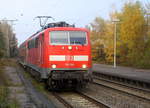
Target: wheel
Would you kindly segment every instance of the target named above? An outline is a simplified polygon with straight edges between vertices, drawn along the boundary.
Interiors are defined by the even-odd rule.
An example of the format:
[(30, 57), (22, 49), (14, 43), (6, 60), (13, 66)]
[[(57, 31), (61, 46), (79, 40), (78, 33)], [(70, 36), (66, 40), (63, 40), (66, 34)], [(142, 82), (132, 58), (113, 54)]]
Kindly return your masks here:
[(42, 82), (41, 74), (35, 71), (36, 77), (35, 77), (38, 82)]
[(49, 90), (54, 90), (55, 87), (54, 84), (55, 86), (54, 82), (54, 80), (53, 82), (51, 77), (49, 77), (47, 81), (47, 85), (46, 83), (47, 87), (45, 87)]

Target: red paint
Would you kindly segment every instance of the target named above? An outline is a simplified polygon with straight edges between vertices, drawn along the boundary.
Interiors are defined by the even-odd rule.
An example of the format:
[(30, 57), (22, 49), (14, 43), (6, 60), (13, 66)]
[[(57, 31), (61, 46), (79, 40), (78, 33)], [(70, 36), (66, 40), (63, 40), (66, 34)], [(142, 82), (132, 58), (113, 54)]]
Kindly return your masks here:
[[(91, 62), (91, 47), (90, 42), (89, 31), (85, 29), (81, 28), (65, 27), (56, 27), (54, 28), (50, 28), (46, 29), (43, 31), (35, 35), (33, 35), (28, 39), (20, 46), (24, 46), (23, 45), (25, 46), (24, 50), (22, 47), (19, 48), (19, 55), (24, 58), (24, 62), (27, 63), (33, 64), (39, 67), (46, 68), (51, 68), (52, 63), (57, 65), (57, 68), (82, 68), (82, 65), (85, 64), (87, 65), (87, 68), (91, 68), (92, 67)], [(87, 33), (87, 38), (88, 44), (86, 45), (69, 45), (70, 46), (72, 46), (72, 48), (70, 51), (68, 48), (68, 45), (56, 45), (50, 45), (49, 38), (49, 32), (52, 31), (62, 31), (60, 30), (65, 31), (83, 31)], [(49, 55), (63, 55), (67, 56), (67, 60), (65, 61), (49, 61)], [(35, 48), (28, 49), (28, 42), (31, 40), (36, 38), (37, 36), (39, 39), (38, 44), (38, 46), (39, 47)], [(73, 56), (75, 55), (88, 55), (89, 57), (89, 61), (73, 61)], [(42, 37), (43, 35), (41, 34), (44, 34), (44, 40), (43, 37)]]

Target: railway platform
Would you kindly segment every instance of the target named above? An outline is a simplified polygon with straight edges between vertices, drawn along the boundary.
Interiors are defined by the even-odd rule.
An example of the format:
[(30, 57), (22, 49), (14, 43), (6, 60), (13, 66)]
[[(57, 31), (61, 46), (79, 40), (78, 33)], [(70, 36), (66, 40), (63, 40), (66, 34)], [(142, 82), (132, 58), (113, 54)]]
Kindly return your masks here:
[(93, 67), (93, 72), (105, 75), (115, 76), (116, 77), (128, 79), (142, 82), (149, 83), (150, 85), (150, 70), (138, 69), (127, 67), (117, 66), (115, 69), (114, 67), (110, 65), (98, 64), (94, 64)]

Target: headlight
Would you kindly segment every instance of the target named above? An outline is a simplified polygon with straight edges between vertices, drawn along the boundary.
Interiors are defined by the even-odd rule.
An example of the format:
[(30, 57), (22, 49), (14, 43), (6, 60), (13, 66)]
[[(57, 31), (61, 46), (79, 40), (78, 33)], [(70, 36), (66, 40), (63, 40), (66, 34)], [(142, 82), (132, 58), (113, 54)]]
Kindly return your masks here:
[(72, 46), (68, 46), (68, 49), (71, 50), (72, 48)]
[(83, 63), (82, 68), (86, 68), (88, 67), (84, 64)]
[(56, 65), (54, 64), (53, 63), (52, 68), (56, 68)]

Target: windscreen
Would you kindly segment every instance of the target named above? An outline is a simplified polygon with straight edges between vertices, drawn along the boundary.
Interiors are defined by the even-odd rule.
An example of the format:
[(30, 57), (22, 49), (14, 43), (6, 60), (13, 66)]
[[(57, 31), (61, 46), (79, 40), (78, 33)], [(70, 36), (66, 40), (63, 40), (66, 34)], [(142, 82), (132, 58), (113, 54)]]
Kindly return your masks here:
[(59, 44), (62, 45), (63, 44), (78, 45), (82, 45), (86, 44), (86, 32), (80, 31), (51, 31), (50, 34), (50, 43), (53, 44), (57, 44), (55, 45)]
[(58, 31), (54, 31), (50, 33), (50, 39), (52, 44), (68, 44), (68, 33), (66, 32)]

